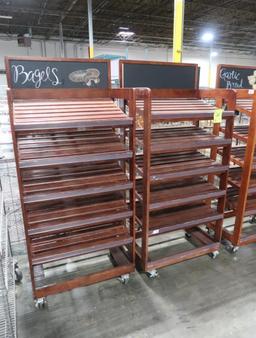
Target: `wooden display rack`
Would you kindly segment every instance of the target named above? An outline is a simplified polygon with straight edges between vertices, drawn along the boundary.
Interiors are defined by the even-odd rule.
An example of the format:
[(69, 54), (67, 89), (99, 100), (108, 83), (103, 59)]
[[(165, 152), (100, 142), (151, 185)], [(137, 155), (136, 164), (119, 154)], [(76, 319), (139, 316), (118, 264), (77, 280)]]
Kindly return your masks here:
[[(134, 116), (135, 112), (135, 91), (131, 89), (66, 89), (16, 89), (12, 88), (8, 92), (10, 115), (20, 194), (25, 230), (33, 293), (38, 306), (44, 305), (46, 296), (120, 276), (123, 283), (128, 282), (129, 273), (134, 272), (135, 252), (135, 156), (134, 148), (135, 138)], [(86, 264), (82, 274), (70, 273), (62, 279), (57, 275), (52, 278), (48, 273), (49, 267), (65, 264), (79, 260), (83, 261), (88, 258), (91, 263), (99, 255), (108, 254), (110, 259), (108, 265), (98, 269), (92, 269), (90, 264), (88, 274)], [(125, 115), (114, 101), (116, 99), (126, 100), (129, 107), (129, 116)], [(9, 72), (9, 83), (11, 88), (11, 81)], [(128, 136), (125, 141), (124, 134)]]
[[(225, 82), (220, 76), (223, 69), (230, 80), (228, 80), (236, 94), (236, 110), (240, 115), (240, 119), (239, 124), (234, 127), (233, 138), (235, 142), (231, 152), (231, 158), (228, 182), (229, 183), (227, 203), (225, 218), (235, 217), (234, 226), (233, 230), (226, 226), (223, 231), (223, 238), (228, 241), (227, 248), (232, 252), (236, 252), (240, 246), (246, 245), (251, 243), (256, 242), (256, 231), (252, 231), (254, 227), (245, 227), (244, 224), (245, 217), (252, 216), (252, 222), (255, 222), (256, 206), (256, 193), (255, 172), (256, 168), (255, 161), (256, 120), (255, 90), (253, 90), (248, 78), (252, 76), (255, 72), (256, 67), (249, 66), (229, 65), (218, 65), (217, 69), (216, 84), (216, 88), (225, 88)], [(243, 115), (249, 121), (245, 124), (241, 122)], [(241, 82), (242, 88), (237, 88), (237, 82)]]
[[(137, 172), (136, 195), (137, 200), (136, 217), (137, 230), (136, 235), (136, 258), (138, 267), (152, 277), (158, 276), (156, 269), (208, 254), (215, 258), (220, 247), (227, 185), (227, 176), (231, 147), (231, 140), (233, 128), (235, 95), (233, 91), (217, 90), (197, 90), (197, 67), (194, 67), (194, 76), (191, 76), (192, 89), (160, 89), (161, 83), (157, 80), (158, 89), (151, 88), (151, 94), (148, 90), (148, 101), (145, 107), (138, 97), (137, 106), (137, 114), (144, 127), (136, 130), (138, 151), (136, 159)], [(201, 121), (213, 121), (215, 108), (201, 99), (215, 99), (219, 108), (226, 101), (229, 111), (223, 112), (223, 118), (226, 122), (225, 133), (224, 137), (218, 136), (219, 124), (214, 125), (211, 132), (201, 127)], [(162, 251), (162, 245), (169, 242), (174, 233), (178, 236), (182, 230), (186, 240), (197, 247), (191, 246), (177, 252)], [(125, 86), (125, 66), (135, 64), (143, 65), (144, 61), (125, 61), (120, 61), (121, 83)], [(223, 149), (222, 161), (218, 162), (214, 160), (218, 146)], [(206, 227), (211, 224), (214, 234), (209, 234)], [(155, 62), (148, 62), (148, 71), (150, 71), (150, 66), (154, 67)], [(143, 73), (145, 84), (150, 75)], [(174, 73), (180, 75), (176, 67)], [(176, 78), (172, 78), (172, 86)], [(182, 81), (187, 82), (185, 76)], [(170, 64), (170, 69), (175, 65)], [(156, 63), (159, 67), (162, 63)]]
[[(256, 96), (254, 93), (254, 100), (252, 100), (253, 95), (248, 94), (248, 90), (239, 90), (237, 93), (238, 101), (237, 99), (236, 109), (241, 114), (245, 114), (250, 122), (246, 125), (239, 125), (234, 127), (233, 137), (237, 144), (232, 148), (231, 155), (231, 167), (229, 173), (229, 177), (228, 181), (231, 187), (228, 190), (227, 209), (225, 216), (226, 218), (235, 217), (234, 227), (233, 231), (225, 227), (223, 233), (223, 238), (232, 244), (228, 246), (232, 252), (236, 252), (240, 246), (256, 242), (256, 231), (248, 232), (244, 229), (244, 217), (252, 216), (252, 223), (255, 223), (256, 205), (256, 178), (255, 174), (256, 168), (255, 150), (256, 138)], [(254, 230), (251, 226), (248, 230)]]
[[(227, 182), (227, 175), (231, 145), (231, 139), (234, 115), (233, 111), (225, 111), (222, 118), (226, 120), (225, 136), (223, 138), (215, 135), (200, 127), (200, 121), (213, 120), (214, 114), (214, 108), (210, 105), (203, 102), (201, 98), (216, 98), (216, 91), (176, 91), (168, 90), (160, 91), (152, 90), (152, 111), (148, 109), (144, 110), (144, 128), (137, 131), (137, 144), (143, 151), (143, 155), (137, 155), (137, 173), (141, 178), (137, 183), (136, 189), (137, 193), (137, 242), (136, 248), (137, 260), (142, 270), (148, 273), (150, 277), (155, 277), (157, 268), (177, 263), (193, 258), (208, 254), (215, 258), (220, 248)], [(151, 243), (153, 238), (160, 235), (184, 230), (187, 239), (198, 247), (169, 255), (154, 259), (150, 252)], [(221, 163), (215, 161), (200, 150), (207, 150), (213, 154), (216, 147), (224, 149)], [(155, 128), (155, 124), (176, 122), (185, 122), (191, 122), (190, 126)], [(206, 226), (210, 223), (215, 235), (210, 236), (202, 226)], [(141, 245), (137, 244), (141, 237)], [(217, 201), (215, 207), (212, 201)], [(154, 240), (154, 248), (157, 241)]]

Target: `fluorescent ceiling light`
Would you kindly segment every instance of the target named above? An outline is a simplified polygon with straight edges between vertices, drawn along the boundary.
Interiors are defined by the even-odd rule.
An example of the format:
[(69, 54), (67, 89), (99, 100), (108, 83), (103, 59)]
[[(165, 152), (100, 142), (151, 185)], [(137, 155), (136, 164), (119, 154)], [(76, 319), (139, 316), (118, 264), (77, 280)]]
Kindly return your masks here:
[(13, 17), (11, 16), (0, 15), (0, 19), (13, 19)]
[(201, 36), (202, 41), (207, 42), (212, 42), (214, 39), (214, 34), (211, 32), (205, 32), (202, 36), (202, 38)]
[(218, 52), (214, 51), (212, 52), (211, 53), (211, 57), (215, 57), (218, 56)]
[(123, 38), (128, 38), (134, 35), (135, 33), (134, 32), (126, 31), (119, 31), (121, 32), (117, 33), (117, 36), (119, 36)]

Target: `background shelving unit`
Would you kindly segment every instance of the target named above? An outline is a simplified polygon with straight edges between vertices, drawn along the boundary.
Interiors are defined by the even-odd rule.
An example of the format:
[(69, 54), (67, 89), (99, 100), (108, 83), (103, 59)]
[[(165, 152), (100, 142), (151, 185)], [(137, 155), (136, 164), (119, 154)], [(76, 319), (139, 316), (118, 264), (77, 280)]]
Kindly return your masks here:
[(255, 223), (256, 205), (256, 182), (255, 177), (256, 163), (255, 154), (256, 132), (256, 112), (255, 95), (249, 94), (247, 90), (239, 90), (237, 93), (236, 109), (240, 115), (240, 122), (243, 118), (241, 116), (246, 116), (247, 124), (239, 124), (234, 127), (233, 136), (235, 143), (231, 151), (231, 164), (228, 181), (230, 186), (228, 190), (227, 208), (225, 216), (226, 218), (235, 217), (234, 226), (233, 231), (229, 228), (224, 228), (223, 237), (231, 243), (230, 249), (234, 252), (238, 251), (239, 246), (247, 245), (256, 241), (256, 233), (253, 226), (247, 227), (244, 226), (244, 220), (247, 216), (251, 217), (251, 223)]
[[(256, 233), (253, 227), (246, 221), (246, 217), (251, 217), (251, 223), (255, 223), (256, 205), (256, 195), (255, 174), (256, 166), (255, 153), (256, 131), (256, 115), (255, 96), (253, 86), (250, 80), (255, 72), (255, 67), (251, 66), (229, 65), (224, 65), (220, 64), (217, 68), (216, 83), (216, 88), (232, 88), (236, 94), (236, 111), (238, 115), (235, 121), (233, 137), (233, 146), (231, 152), (231, 158), (228, 182), (229, 184), (225, 217), (231, 220), (224, 229), (223, 233), (223, 237), (227, 242), (227, 248), (232, 252), (236, 252), (240, 246), (246, 245), (256, 241)], [(230, 218), (234, 216), (234, 221)], [(232, 74), (236, 74), (235, 78)]]

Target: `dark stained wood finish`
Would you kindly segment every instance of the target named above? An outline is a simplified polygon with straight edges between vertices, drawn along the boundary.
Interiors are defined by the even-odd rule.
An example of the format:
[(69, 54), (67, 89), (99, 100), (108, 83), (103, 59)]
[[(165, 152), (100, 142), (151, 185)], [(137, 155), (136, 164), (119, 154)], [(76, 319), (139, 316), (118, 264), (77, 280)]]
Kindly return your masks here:
[[(136, 219), (137, 223), (137, 240), (141, 240), (141, 246), (138, 241), (136, 247), (137, 261), (141, 270), (148, 271), (177, 263), (219, 250), (222, 231), (227, 183), (227, 175), (229, 164), (234, 117), (235, 95), (234, 91), (216, 90), (153, 90), (147, 93), (147, 89), (137, 89), (137, 116), (142, 125), (136, 132), (138, 154), (136, 159), (137, 175), (136, 191), (137, 197)], [(196, 243), (196, 248), (160, 258), (155, 260), (150, 253), (150, 247), (151, 239), (161, 234), (173, 232), (182, 230), (192, 236), (190, 240)], [(204, 102), (203, 98), (214, 98), (219, 108), (225, 102), (229, 108), (223, 114), (223, 121), (225, 121), (224, 136), (219, 134), (219, 124), (213, 127), (213, 132), (200, 127), (200, 122), (206, 120), (213, 120), (215, 108), (209, 104)], [(214, 236), (210, 237), (201, 227), (213, 223)], [(222, 161), (216, 161), (216, 148), (222, 149)], [(143, 92), (149, 96), (147, 102), (139, 100)], [(171, 123), (175, 124), (158, 127), (158, 122)], [(212, 205), (212, 201), (217, 201), (217, 206)], [(206, 154), (199, 149), (207, 149)], [(188, 125), (180, 125), (184, 121)], [(209, 178), (219, 178), (214, 180)]]
[[(75, 287), (84, 286), (134, 271), (135, 253), (135, 141), (135, 90), (131, 89), (109, 90), (94, 89), (68, 90), (64, 89), (48, 90), (34, 90), (21, 89), (8, 91), (8, 96), (13, 139), (26, 237), (33, 292), (36, 298), (70, 290)], [(81, 277), (48, 285), (44, 283), (44, 264), (60, 261), (103, 251), (113, 252), (115, 267)], [(129, 107), (129, 115), (125, 114), (116, 104), (115, 99), (126, 100)]]
[(241, 246), (256, 242), (256, 233), (249, 235), (243, 232), (244, 216), (254, 216), (256, 213), (256, 180), (255, 176), (256, 164), (256, 155), (255, 151), (256, 141), (256, 94), (253, 94), (247, 90), (240, 90), (240, 89), (236, 91), (237, 98), (236, 105), (236, 109), (241, 114), (247, 115), (249, 121), (249, 125), (239, 125), (234, 128), (233, 136), (235, 140), (242, 143), (233, 147), (231, 153), (231, 166), (235, 164), (239, 167), (230, 169), (229, 177), (228, 181), (231, 186), (229, 190), (227, 202), (227, 210), (225, 214), (226, 218), (231, 217), (235, 217), (235, 222), (233, 231), (224, 228), (223, 237), (232, 243), (233, 246)]

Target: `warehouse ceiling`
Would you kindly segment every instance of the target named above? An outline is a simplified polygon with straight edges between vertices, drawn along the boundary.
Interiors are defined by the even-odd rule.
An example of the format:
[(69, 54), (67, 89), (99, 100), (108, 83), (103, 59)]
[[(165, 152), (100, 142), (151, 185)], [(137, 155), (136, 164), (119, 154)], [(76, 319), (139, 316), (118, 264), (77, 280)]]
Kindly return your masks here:
[[(205, 47), (200, 38), (203, 32), (207, 30), (214, 30), (215, 38), (214, 46), (220, 49), (251, 54), (256, 54), (256, 0), (186, 0), (185, 12), (184, 47), (193, 48)], [(174, 0), (92, 0), (93, 6), (94, 39), (98, 43), (106, 44), (111, 41), (116, 41), (123, 43), (117, 35), (120, 26), (127, 27), (136, 34), (128, 40), (130, 45), (158, 45), (172, 47), (173, 5)], [(44, 37), (48, 39), (59, 35), (59, 23), (62, 22), (65, 39), (76, 39), (88, 42), (87, 0), (0, 0), (0, 15), (12, 16), (12, 19), (0, 19), (0, 34), (14, 35), (28, 33), (30, 28), (34, 37)]]

